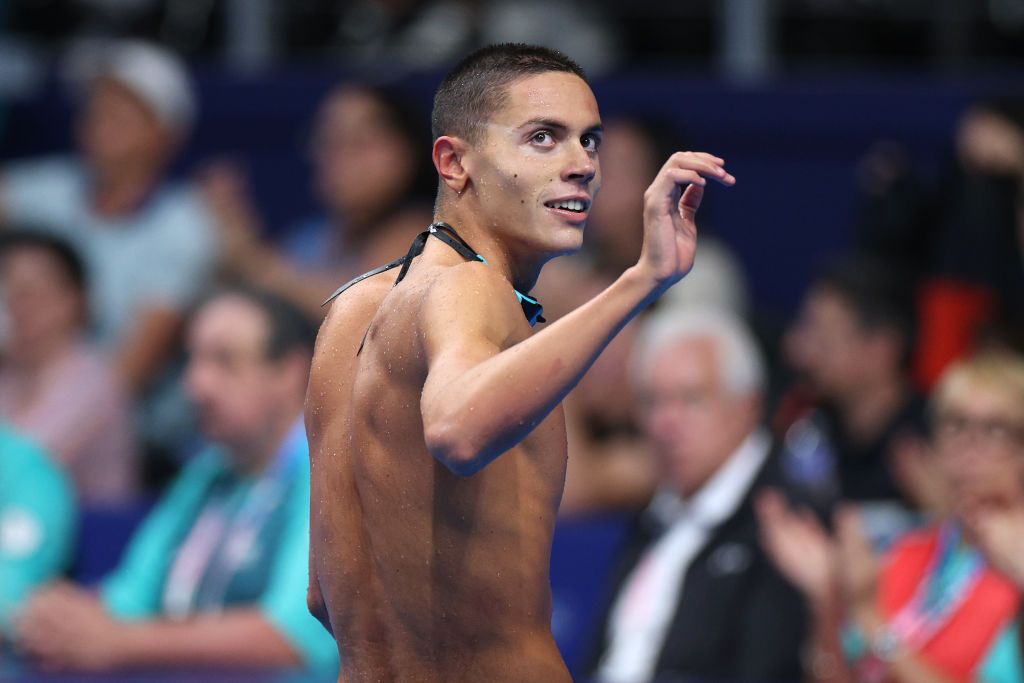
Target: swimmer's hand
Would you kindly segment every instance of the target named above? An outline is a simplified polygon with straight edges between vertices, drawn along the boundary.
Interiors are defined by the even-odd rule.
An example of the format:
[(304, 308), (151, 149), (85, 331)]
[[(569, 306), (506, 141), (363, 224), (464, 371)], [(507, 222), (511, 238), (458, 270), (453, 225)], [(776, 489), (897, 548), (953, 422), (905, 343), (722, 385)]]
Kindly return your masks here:
[(641, 256), (637, 265), (639, 270), (652, 278), (657, 288), (663, 290), (681, 280), (693, 266), (697, 240), (696, 213), (701, 203), (707, 178), (728, 186), (735, 185), (735, 178), (724, 169), (724, 159), (703, 152), (677, 152), (667, 160), (644, 195), (644, 240)]

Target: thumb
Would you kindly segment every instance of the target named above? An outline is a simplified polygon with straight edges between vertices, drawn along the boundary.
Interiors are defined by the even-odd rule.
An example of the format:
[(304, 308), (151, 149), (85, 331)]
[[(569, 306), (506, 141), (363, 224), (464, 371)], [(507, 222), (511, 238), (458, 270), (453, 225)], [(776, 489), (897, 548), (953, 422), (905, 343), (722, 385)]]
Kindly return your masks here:
[(701, 204), (704, 192), (704, 187), (696, 184), (691, 184), (686, 188), (681, 197), (679, 203), (679, 210), (681, 215), (688, 220), (693, 220), (694, 217)]

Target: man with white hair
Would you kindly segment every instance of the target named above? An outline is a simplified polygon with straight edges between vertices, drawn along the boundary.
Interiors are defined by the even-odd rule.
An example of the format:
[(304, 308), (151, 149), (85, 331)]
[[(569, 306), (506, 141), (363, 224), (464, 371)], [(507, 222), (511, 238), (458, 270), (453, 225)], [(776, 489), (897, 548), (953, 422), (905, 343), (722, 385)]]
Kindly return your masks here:
[(599, 643), (589, 664), (595, 680), (605, 683), (636, 683), (659, 680), (771, 681), (800, 679), (799, 649), (805, 632), (805, 618), (798, 594), (776, 571), (759, 546), (753, 500), (762, 486), (785, 488), (768, 433), (761, 426), (765, 370), (759, 348), (744, 324), (723, 311), (675, 308), (654, 315), (642, 329), (633, 357), (632, 372), (641, 427), (657, 455), (663, 484), (646, 510), (637, 518), (613, 576), (613, 590), (600, 622)]
[(102, 45), (74, 57), (74, 78), (82, 87), (84, 98), (76, 124), (78, 155), (27, 160), (0, 170), (0, 217), (3, 223), (31, 226), (59, 233), (80, 249), (94, 278), (89, 292), (96, 340), (111, 353), (127, 386), (141, 390), (158, 372), (171, 351), (185, 310), (209, 281), (216, 258), (217, 244), (209, 213), (195, 189), (186, 185), (167, 182), (165, 176), (194, 120), (196, 103), (185, 67), (175, 56), (155, 46), (133, 40)]

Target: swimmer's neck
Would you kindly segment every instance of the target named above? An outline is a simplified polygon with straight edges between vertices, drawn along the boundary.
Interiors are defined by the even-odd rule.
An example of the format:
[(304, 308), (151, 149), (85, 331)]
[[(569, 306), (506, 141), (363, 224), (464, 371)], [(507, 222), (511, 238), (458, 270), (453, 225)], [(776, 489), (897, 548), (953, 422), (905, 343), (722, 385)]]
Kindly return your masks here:
[(436, 222), (445, 222), (454, 228), (462, 239), (466, 241), (477, 253), (485, 258), (488, 265), (496, 269), (509, 281), (516, 290), (525, 293), (530, 292), (535, 285), (545, 264), (553, 255), (529, 249), (529, 246), (507, 238), (509, 233), (490, 225), (487, 219), (481, 219), (479, 212), (470, 211), (458, 206), (440, 207), (432, 219)]

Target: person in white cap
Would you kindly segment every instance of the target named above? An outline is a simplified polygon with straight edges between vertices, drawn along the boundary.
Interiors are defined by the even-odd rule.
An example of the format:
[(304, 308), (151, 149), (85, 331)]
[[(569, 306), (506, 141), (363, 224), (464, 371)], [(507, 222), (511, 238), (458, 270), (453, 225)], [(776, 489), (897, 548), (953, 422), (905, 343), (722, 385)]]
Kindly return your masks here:
[(196, 104), (187, 72), (180, 60), (159, 47), (135, 41), (109, 43), (73, 59), (73, 75), (84, 88), (84, 102), (75, 125), (79, 155), (31, 160), (13, 164), (0, 172), (0, 222), (58, 232), (77, 244), (95, 276), (90, 297), (97, 341), (110, 352), (127, 386), (140, 391), (159, 372), (173, 347), (183, 312), (209, 280), (216, 258), (216, 236), (205, 204), (191, 186), (169, 182), (165, 174), (195, 119)]

